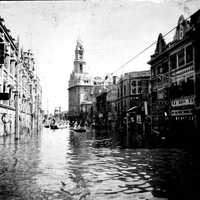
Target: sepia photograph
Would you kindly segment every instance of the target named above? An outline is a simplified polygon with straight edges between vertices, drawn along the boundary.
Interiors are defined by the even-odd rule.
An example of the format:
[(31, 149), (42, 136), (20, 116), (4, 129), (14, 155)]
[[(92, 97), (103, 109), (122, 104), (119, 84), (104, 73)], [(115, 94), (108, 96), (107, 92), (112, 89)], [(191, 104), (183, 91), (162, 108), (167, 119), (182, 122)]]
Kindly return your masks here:
[(195, 200), (200, 199), (199, 189), (200, 171), (200, 106), (200, 0), (47, 0), (22, 1), (0, 1), (0, 200)]

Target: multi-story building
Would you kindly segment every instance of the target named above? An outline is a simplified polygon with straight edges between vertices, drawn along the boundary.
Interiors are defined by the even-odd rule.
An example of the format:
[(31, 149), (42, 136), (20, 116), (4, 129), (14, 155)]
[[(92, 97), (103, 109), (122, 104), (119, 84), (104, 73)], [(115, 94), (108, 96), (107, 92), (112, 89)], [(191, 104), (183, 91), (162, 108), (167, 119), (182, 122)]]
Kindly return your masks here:
[(92, 95), (92, 105), (90, 111), (90, 120), (89, 120), (92, 124), (92, 122), (96, 122), (98, 117), (97, 106), (96, 107), (97, 103), (97, 96), (98, 96), (105, 90), (104, 87), (104, 82), (102, 78), (98, 76), (97, 76), (93, 78), (93, 82)]
[(194, 64), (195, 70), (195, 79), (194, 77), (195, 83), (194, 87), (195, 95), (195, 107), (194, 111), (195, 123), (195, 127), (197, 132), (196, 136), (197, 136), (200, 130), (200, 55), (200, 36), (199, 38), (200, 32), (200, 10), (196, 11), (191, 17), (191, 26), (192, 26), (191, 30), (193, 30), (191, 34), (192, 39), (193, 37), (194, 55), (194, 60), (195, 66)]
[(126, 136), (125, 140), (126, 140), (124, 144), (128, 146), (135, 146), (139, 145), (138, 138), (144, 134), (144, 128), (145, 116), (147, 115), (148, 95), (150, 79), (150, 71), (147, 70), (145, 71), (129, 72), (122, 75), (118, 82), (118, 89), (117, 93), (118, 95), (116, 103), (118, 120), (116, 124), (120, 132), (125, 133), (121, 135)]
[(115, 130), (117, 119), (117, 104), (116, 104), (118, 96), (117, 92), (118, 86), (117, 87), (118, 78), (117, 76), (113, 76), (113, 81), (111, 85), (109, 85), (107, 92), (106, 100), (107, 102), (107, 125), (110, 130), (113, 131)]
[(69, 118), (72, 119), (80, 119), (85, 118), (90, 110), (92, 103), (92, 90), (93, 84), (92, 79), (86, 71), (85, 65), (86, 63), (84, 60), (84, 50), (83, 46), (80, 41), (77, 41), (75, 52), (74, 68), (70, 76), (68, 91), (69, 100), (68, 102), (69, 106), (68, 110)]
[(35, 73), (35, 64), (34, 60), (33, 55), (30, 50), (25, 52), (19, 48), (19, 40), (17, 44), (10, 34), (10, 32), (3, 23), (3, 19), (1, 17), (0, 26), (0, 118), (1, 116), (0, 125), (0, 134), (4, 135), (16, 133), (16, 126), (21, 134), (25, 131), (29, 132), (34, 129), (34, 123), (36, 120), (36, 115), (41, 118), (41, 87), (39, 83), (39, 80), (34, 73)]
[(200, 11), (198, 11), (188, 19), (184, 19), (184, 17), (180, 15), (173, 40), (167, 44), (161, 33), (159, 35), (154, 55), (152, 55), (149, 63), (151, 66), (151, 100), (152, 130), (163, 137), (168, 133), (168, 136), (178, 136), (178, 138), (189, 137), (194, 130), (195, 126), (195, 116), (194, 111), (199, 103), (199, 97), (198, 99), (199, 91), (197, 88), (199, 81), (199, 77), (198, 75), (200, 67), (199, 62), (197, 62), (199, 55), (198, 55), (200, 48), (199, 35), (197, 38), (197, 31), (199, 34), (200, 24)]
[(15, 122), (15, 107), (14, 103), (15, 103), (13, 90), (16, 84), (15, 70), (16, 68), (15, 67), (17, 63), (17, 47), (14, 40), (10, 34), (10, 30), (7, 29), (3, 22), (4, 21), (1, 17), (0, 26), (0, 118), (1, 116), (0, 125), (0, 135), (7, 134), (9, 131), (9, 133), (13, 133), (15, 131), (15, 127), (13, 122)]
[(118, 85), (118, 93), (117, 106), (118, 116), (121, 118), (126, 117), (126, 113), (134, 109), (140, 108), (141, 109), (144, 105), (144, 100), (147, 101), (148, 95), (149, 86), (150, 78), (150, 71), (146, 70), (148, 71), (142, 71), (125, 73), (119, 80)]
[(91, 109), (92, 113), (92, 121), (96, 122), (97, 127), (104, 128), (110, 128), (114, 127), (115, 120), (117, 115), (116, 110), (117, 89), (117, 78), (118, 77), (114, 76), (111, 82), (111, 77), (107, 78), (106, 80), (99, 77), (94, 77), (93, 82), (93, 93), (92, 91), (93, 97), (93, 104)]

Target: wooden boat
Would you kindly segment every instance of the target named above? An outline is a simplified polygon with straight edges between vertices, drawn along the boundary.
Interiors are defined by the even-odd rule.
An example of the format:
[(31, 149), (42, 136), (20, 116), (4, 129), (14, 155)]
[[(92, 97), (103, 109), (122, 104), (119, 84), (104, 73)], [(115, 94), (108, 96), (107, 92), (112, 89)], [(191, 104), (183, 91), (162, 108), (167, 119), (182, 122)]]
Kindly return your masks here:
[(52, 119), (51, 123), (50, 124), (50, 128), (53, 129), (58, 129), (58, 126), (55, 120), (56, 119)]
[(72, 131), (81, 132), (86, 132), (86, 129), (83, 127), (77, 127), (72, 129), (74, 130)]
[(58, 126), (55, 124), (51, 124), (50, 127), (52, 129), (58, 129)]
[(60, 129), (68, 128), (69, 127), (65, 124), (59, 124), (57, 125), (59, 130)]
[(50, 124), (48, 120), (45, 120), (44, 125), (45, 128), (49, 128), (50, 126)]
[(44, 126), (45, 128), (49, 128), (51, 126), (49, 124), (45, 124)]

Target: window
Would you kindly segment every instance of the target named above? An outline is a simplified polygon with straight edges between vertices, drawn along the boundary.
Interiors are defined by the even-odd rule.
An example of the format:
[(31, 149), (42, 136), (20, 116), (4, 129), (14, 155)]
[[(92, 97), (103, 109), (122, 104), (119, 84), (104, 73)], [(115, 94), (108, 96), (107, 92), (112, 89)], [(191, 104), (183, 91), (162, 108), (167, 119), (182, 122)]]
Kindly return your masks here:
[(9, 62), (10, 64), (9, 57), (7, 56), (5, 56), (4, 63), (5, 68), (9, 70), (8, 67), (9, 69)]
[(126, 111), (126, 100), (124, 100), (124, 108)]
[(142, 87), (138, 87), (138, 93), (140, 94), (142, 91)]
[(156, 75), (159, 75), (160, 73), (160, 66), (157, 66), (156, 71)]
[(172, 70), (177, 68), (177, 59), (176, 54), (174, 54), (170, 56), (170, 67)]
[(155, 69), (152, 69), (151, 71), (151, 75), (154, 76), (155, 76)]
[(136, 81), (132, 81), (131, 84), (133, 87), (136, 87)]
[(182, 23), (180, 26), (180, 30), (179, 35), (180, 33), (179, 37), (180, 41), (183, 37), (184, 35), (184, 31)]
[(13, 74), (13, 62), (10, 62), (10, 74)]
[(124, 85), (124, 96), (126, 96), (126, 85)]
[(3, 93), (7, 92), (6, 91), (6, 82), (3, 82)]
[(142, 84), (142, 82), (140, 81), (138, 81), (138, 86), (141, 86)]
[(179, 51), (178, 54), (178, 66), (181, 66), (185, 64), (185, 61), (184, 57), (185, 57), (184, 49), (183, 49)]
[(84, 72), (83, 71), (83, 68), (81, 63), (80, 65), (80, 73)]
[(192, 45), (188, 45), (190, 46), (186, 47), (186, 63), (192, 62), (193, 60), (193, 49)]
[(132, 94), (136, 94), (136, 88), (133, 88), (132, 90)]
[(168, 62), (164, 62), (162, 65), (163, 74), (164, 73), (168, 72)]
[(4, 56), (5, 48), (5, 44), (4, 43), (0, 43), (0, 64), (4, 64)]

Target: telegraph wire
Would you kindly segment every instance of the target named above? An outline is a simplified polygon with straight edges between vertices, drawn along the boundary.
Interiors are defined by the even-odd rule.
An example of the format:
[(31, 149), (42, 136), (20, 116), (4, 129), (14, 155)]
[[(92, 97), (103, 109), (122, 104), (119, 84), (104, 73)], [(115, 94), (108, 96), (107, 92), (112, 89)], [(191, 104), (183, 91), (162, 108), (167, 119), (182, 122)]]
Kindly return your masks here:
[[(135, 55), (119, 67), (114, 71), (105, 76), (105, 80), (107, 80), (109, 76), (111, 76), (115, 73), (119, 71), (119, 70), (123, 68), (134, 60), (142, 54), (153, 46), (157, 43), (157, 40), (153, 42), (141, 51)], [(163, 39), (164, 38), (170, 33), (175, 30), (178, 26), (177, 24), (176, 26), (171, 29), (166, 33), (163, 35)], [(185, 19), (183, 20), (185, 21), (191, 18), (191, 15)]]

